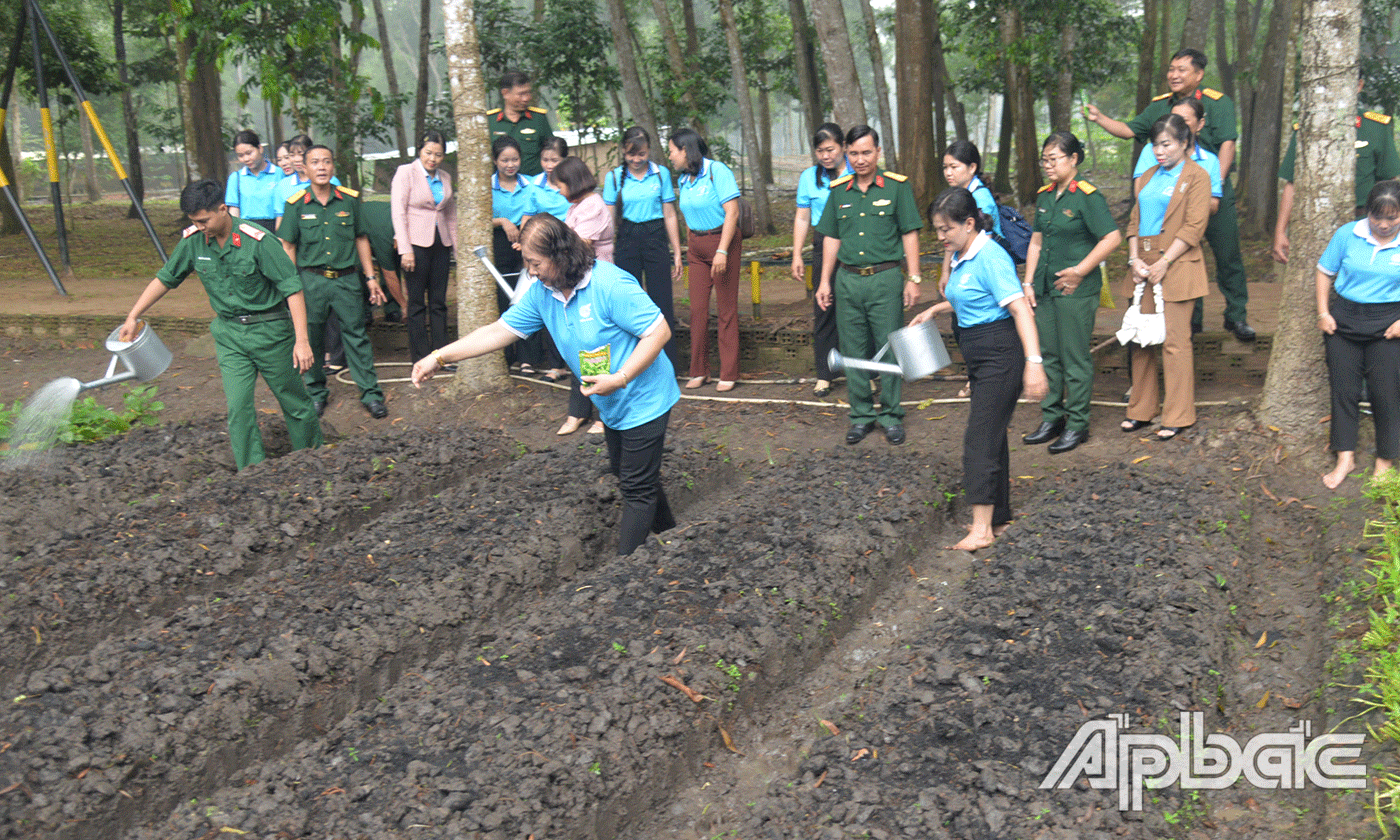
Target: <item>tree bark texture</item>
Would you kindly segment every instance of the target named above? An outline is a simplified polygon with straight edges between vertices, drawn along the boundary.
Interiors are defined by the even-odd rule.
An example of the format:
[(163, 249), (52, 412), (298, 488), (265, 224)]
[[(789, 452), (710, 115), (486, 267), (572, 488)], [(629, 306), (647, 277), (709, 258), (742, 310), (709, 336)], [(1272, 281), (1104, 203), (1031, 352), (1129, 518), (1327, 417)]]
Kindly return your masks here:
[(833, 118), (845, 131), (856, 125), (869, 123), (864, 100), (855, 68), (855, 62), (844, 11), (840, 0), (812, 0), (813, 18), (831, 95)]
[(642, 85), (633, 48), (631, 28), (625, 0), (607, 0), (612, 34), (624, 95), (633, 122), (642, 126), (653, 139), (658, 137), (656, 122)]
[[(407, 157), (409, 153), (409, 145), (403, 119), (403, 109), (388, 28), (383, 6), (383, 0), (373, 0), (373, 4), (383, 63), (389, 95), (393, 103), (391, 114), (394, 123), (397, 146), (401, 157)], [(416, 149), (419, 138), (415, 138), (413, 144)]]
[[(124, 131), (127, 149), (126, 167), (129, 181), (138, 202), (144, 202), (144, 181), (142, 155), (140, 150), (139, 125), (131, 90), (124, 32), (124, 0), (114, 0), (113, 11), (114, 56), (121, 89), (120, 97), (122, 106)], [(134, 205), (128, 210), (128, 218), (139, 218), (138, 208)]]
[[(1016, 177), (1013, 200), (1020, 205), (1031, 204), (1040, 185), (1039, 153), (1036, 126), (1034, 93), (1031, 87), (1029, 68), (1018, 59), (1013, 48), (1024, 36), (1022, 12), (1016, 4), (1007, 4), (1003, 9), (1001, 24), (1006, 70), (1006, 96), (1004, 120), (1009, 117), (1013, 134)], [(999, 179), (1002, 172), (1002, 161), (1012, 157), (1012, 147), (1004, 144), (1000, 149), (998, 172)]]
[[(885, 64), (879, 34), (870, 0), (860, 0), (862, 14), (867, 32), (870, 57), (873, 70), (872, 78), (877, 109), (880, 121), (880, 132), (884, 142), (883, 149), (889, 168), (899, 170), (903, 167), (900, 151), (900, 144), (896, 144), (895, 126), (893, 121), (890, 107), (888, 86), (885, 73)], [(917, 53), (921, 57), (927, 53)]]
[[(684, 85), (682, 96), (682, 100), (691, 114), (692, 127), (704, 137), (706, 133), (706, 127), (693, 94), (688, 85), (689, 72), (677, 33), (666, 0), (652, 0), (652, 5), (666, 50), (668, 64), (672, 75), (678, 84)], [(659, 146), (661, 138), (657, 138)]]
[[(456, 193), (466, 196), (489, 196), (492, 169), (487, 121), (487, 82), (483, 77), (479, 45), (471, 0), (448, 0), (443, 5), (445, 42), (456, 130), (459, 143)], [(471, 254), (475, 246), (490, 246), (493, 234), (490, 201), (458, 201), (457, 253), (458, 257), (456, 272), (459, 334), (464, 335), (497, 319), (496, 284), (481, 262)], [(458, 385), (471, 392), (502, 390), (510, 385), (503, 354), (491, 353), (459, 364)]]
[(1153, 96), (1159, 70), (1155, 52), (1158, 38), (1159, 17), (1161, 8), (1168, 0), (1144, 0), (1143, 31), (1138, 54), (1136, 96), (1136, 112), (1140, 113), (1146, 108)]
[[(942, 115), (941, 103), (936, 112), (933, 106), (936, 70), (934, 61), (911, 60), (896, 62), (896, 93), (900, 118), (898, 126), (902, 173), (907, 175), (918, 207), (925, 208), (936, 193), (935, 146), (942, 141), (930, 119), (930, 114)], [(895, 28), (895, 53), (906, 56), (933, 56), (932, 42), (933, 26), (902, 25)], [(929, 21), (935, 12), (934, 0), (896, 0), (895, 12), (897, 21)], [(936, 151), (941, 159), (942, 147)]]
[[(1281, 155), (1280, 149), (1286, 145), (1288, 135), (1284, 134), (1283, 126), (1290, 114), (1285, 114), (1285, 102), (1291, 102), (1291, 85), (1286, 82), (1278, 84), (1264, 84), (1255, 88), (1250, 119), (1245, 136), (1249, 138), (1241, 168), (1248, 176), (1240, 185), (1239, 191), (1249, 212), (1243, 216), (1243, 234), (1265, 236), (1272, 231), (1277, 214), (1278, 168)], [(1274, 6), (1270, 14), (1268, 31), (1259, 62), (1259, 79), (1285, 79), (1292, 45), (1289, 39), (1289, 29), (1295, 6), (1294, 0), (1274, 0)]]
[(92, 126), (85, 112), (79, 111), (80, 132), (84, 159), (83, 163), (84, 185), (88, 203), (97, 203), (102, 196), (99, 189), (95, 153), (95, 146)]
[[(431, 15), (432, 5), (431, 0), (421, 0), (420, 7), (418, 50), (417, 84), (415, 97), (414, 128), (415, 143), (423, 136), (427, 129), (427, 106), (429, 95), (430, 57), (431, 41)], [(478, 74), (480, 74), (479, 55), (479, 46), (475, 47), (478, 57)], [(470, 7), (470, 0), (462, 0)], [(489, 195), (489, 189), (480, 195)]]
[(823, 122), (823, 112), (815, 67), (815, 60), (808, 30), (809, 24), (803, 0), (788, 0), (790, 19), (793, 37), (794, 70), (808, 138), (812, 137)]
[(1304, 0), (1304, 18), (1299, 34), (1301, 114), (1298, 141), (1292, 245), (1294, 257), (1287, 265), (1276, 333), (1259, 411), (1260, 420), (1298, 441), (1312, 437), (1325, 427), (1318, 422), (1329, 413), (1328, 379), (1314, 296), (1315, 257), (1321, 254), (1334, 231), (1351, 219), (1354, 201), (1356, 73), (1362, 0)]
[(764, 184), (770, 187), (775, 183), (772, 150), (772, 122), (769, 101), (771, 95), (766, 71), (757, 71), (756, 76), (759, 84), (757, 94), (754, 100), (755, 120), (759, 143), (757, 159), (758, 172)]
[(1059, 66), (1055, 75), (1056, 86), (1049, 100), (1049, 108), (1050, 124), (1051, 128), (1067, 127), (1073, 125), (1075, 87), (1072, 64), (1077, 38), (1077, 29), (1073, 24), (1067, 23), (1061, 27), (1059, 49)]
[[(757, 160), (760, 148), (758, 143), (753, 105), (747, 80), (747, 75), (732, 0), (717, 0), (725, 35), (730, 60), (731, 78), (739, 108), (744, 144), (752, 160)], [(768, 186), (757, 166), (751, 166), (756, 226), (760, 234), (771, 233), (773, 229), (768, 196)]]
[(1189, 0), (1185, 19), (1183, 20), (1180, 48), (1194, 48), (1206, 53), (1209, 48), (1208, 34), (1211, 14), (1219, 0)]

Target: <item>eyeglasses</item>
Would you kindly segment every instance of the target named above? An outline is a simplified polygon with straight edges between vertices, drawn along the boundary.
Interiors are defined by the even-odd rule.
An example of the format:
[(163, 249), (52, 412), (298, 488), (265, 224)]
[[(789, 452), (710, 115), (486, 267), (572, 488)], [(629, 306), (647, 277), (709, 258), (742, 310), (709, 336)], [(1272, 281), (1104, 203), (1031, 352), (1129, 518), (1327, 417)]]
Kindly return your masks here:
[(1042, 166), (1052, 166), (1057, 164), (1061, 161), (1067, 160), (1067, 156), (1060, 156), (1056, 157), (1043, 157), (1039, 159)]

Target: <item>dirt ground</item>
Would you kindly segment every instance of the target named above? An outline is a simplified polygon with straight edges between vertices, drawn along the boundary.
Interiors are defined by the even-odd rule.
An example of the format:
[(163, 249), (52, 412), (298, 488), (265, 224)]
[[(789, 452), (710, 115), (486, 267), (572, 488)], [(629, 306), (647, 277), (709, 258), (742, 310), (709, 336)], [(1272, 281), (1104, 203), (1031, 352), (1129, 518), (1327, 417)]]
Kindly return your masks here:
[[(333, 385), (325, 449), (290, 453), (275, 400), (259, 389), (259, 412), (272, 458), (242, 474), (234, 473), (211, 339), (170, 337), (175, 363), (159, 380), (163, 423), (105, 443), (61, 450), (29, 469), (0, 471), (0, 686), (0, 838), (397, 838), (766, 840), (770, 838), (1372, 838), (1366, 792), (1274, 789), (1242, 780), (1223, 790), (1146, 789), (1141, 809), (1120, 809), (1117, 791), (1079, 779), (1062, 790), (1040, 786), (1081, 725), (1122, 713), (1131, 732), (1178, 737), (1181, 712), (1202, 712), (1205, 730), (1243, 742), (1306, 721), (1312, 732), (1366, 733), (1347, 688), (1362, 678), (1333, 651), (1357, 635), (1353, 580), (1363, 577), (1366, 503), (1354, 478), (1335, 496), (1321, 486), (1324, 440), (1286, 440), (1252, 421), (1253, 388), (1227, 380), (1200, 388), (1201, 422), (1172, 444), (1117, 432), (1125, 381), (1100, 376), (1090, 441), (1064, 456), (1019, 443), (1039, 419), (1035, 406), (1020, 406), (1011, 428), (1014, 523), (995, 547), (974, 554), (947, 551), (969, 518), (958, 491), (966, 408), (953, 381), (906, 386), (908, 444), (844, 446), (844, 391), (813, 401), (809, 384), (753, 372), (729, 400), (689, 393), (672, 415), (664, 475), (680, 524), (625, 559), (613, 555), (618, 499), (598, 437), (555, 437), (567, 395), (537, 380), (512, 379), (504, 393), (450, 396), (438, 382), (413, 390), (391, 353), (380, 358), (390, 418), (372, 421), (345, 380)], [(0, 337), (0, 402), (22, 400), (56, 376), (97, 377), (109, 358), (91, 339)], [(69, 300), (11, 287), (0, 308), (121, 315), (144, 281), (135, 269), (112, 281), (75, 280)], [(207, 314), (198, 289), (162, 300), (169, 314)], [(1362, 763), (1394, 766), (1393, 748), (1366, 739)], [(790, 289), (764, 311), (797, 315), (806, 302)]]
[[(521, 838), (1095, 838), (1364, 836), (1365, 795), (1258, 789), (1242, 781), (1223, 791), (1149, 790), (1142, 811), (1120, 811), (1114, 790), (1038, 787), (1082, 723), (1125, 712), (1135, 731), (1175, 735), (1180, 711), (1203, 711), (1207, 730), (1245, 739), (1308, 719), (1317, 734), (1348, 717), (1326, 659), (1342, 633), (1323, 600), (1355, 572), (1363, 503), (1355, 479), (1334, 499), (1321, 489), (1322, 453), (1258, 429), (1245, 410), (1254, 394), (1226, 383), (1186, 438), (1166, 445), (1115, 431), (1121, 408), (1097, 407), (1090, 443), (1061, 457), (1018, 443), (1038, 413), (1023, 405), (1012, 424), (1014, 524), (995, 548), (972, 555), (946, 551), (968, 516), (957, 496), (965, 412), (952, 382), (910, 386), (909, 444), (844, 446), (845, 413), (835, 398), (812, 406), (807, 384), (743, 384), (736, 402), (684, 400), (674, 413), (664, 473), (681, 525), (625, 559), (613, 556), (617, 495), (597, 438), (554, 436), (566, 395), (535, 381), (513, 380), (509, 393), (478, 398), (388, 383), (389, 421), (371, 421), (342, 383), (326, 419), (330, 447), (289, 454), (275, 403), (263, 392), (259, 410), (275, 457), (241, 475), (233, 473), (208, 339), (192, 340), (160, 380), (165, 422), (110, 442), (61, 451), (36, 468), (2, 473), (5, 565), (0, 568), (0, 683), (12, 688), (0, 714), (0, 837)], [(50, 377), (103, 366), (100, 349), (9, 341), (0, 399), (20, 399)], [(1111, 403), (1125, 383), (1100, 381), (1097, 396)]]

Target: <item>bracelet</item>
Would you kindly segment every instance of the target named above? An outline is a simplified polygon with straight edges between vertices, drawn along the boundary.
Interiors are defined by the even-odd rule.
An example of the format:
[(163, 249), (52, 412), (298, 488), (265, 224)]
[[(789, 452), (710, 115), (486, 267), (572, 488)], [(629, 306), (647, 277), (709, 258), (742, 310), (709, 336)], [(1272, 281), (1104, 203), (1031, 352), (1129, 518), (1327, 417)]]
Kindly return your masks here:
[(728, 251), (724, 249), (716, 249), (715, 254), (720, 255), (728, 255)]
[(433, 350), (429, 355), (433, 360), (435, 364), (438, 368), (444, 368), (446, 365), (444, 361), (440, 355), (438, 350)]

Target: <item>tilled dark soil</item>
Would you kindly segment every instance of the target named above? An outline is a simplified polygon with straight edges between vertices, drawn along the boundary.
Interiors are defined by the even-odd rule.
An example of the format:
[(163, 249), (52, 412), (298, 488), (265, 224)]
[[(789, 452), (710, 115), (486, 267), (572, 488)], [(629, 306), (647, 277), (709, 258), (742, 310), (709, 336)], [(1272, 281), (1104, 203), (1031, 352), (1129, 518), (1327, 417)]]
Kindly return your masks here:
[[(0, 674), (9, 688), (0, 715), (0, 837), (111, 838), (786, 838), (1217, 837), (1312, 836), (1318, 819), (1287, 814), (1295, 800), (1243, 789), (1218, 792), (1204, 805), (1176, 788), (1155, 792), (1144, 812), (1119, 812), (1115, 791), (1037, 787), (1081, 724), (1116, 712), (1166, 734), (1182, 710), (1204, 710), (1208, 731), (1241, 731), (1323, 711), (1309, 708), (1251, 721), (1254, 686), (1296, 671), (1300, 698), (1317, 682), (1316, 574), (1298, 575), (1287, 612), (1261, 591), (1280, 582), (1279, 563), (1309, 564), (1317, 543), (1287, 515), (1243, 497), (1228, 454), (1254, 449), (1245, 426), (1193, 434), (1194, 467), (1125, 461), (1072, 469), (1015, 487), (1020, 518), (995, 548), (974, 558), (938, 548), (956, 539), (958, 455), (884, 447), (817, 449), (735, 464), (715, 428), (746, 419), (741, 407), (725, 422), (696, 409), (673, 427), (664, 475), (682, 524), (625, 559), (613, 556), (618, 497), (597, 440), (533, 451), (475, 425), (404, 428), (273, 459), (239, 476), (228, 470), (220, 420), (154, 428), (108, 443), (61, 452), (42, 468), (0, 475), (7, 503), (0, 585)], [(1297, 642), (1290, 653), (1250, 648), (1262, 625)]]

